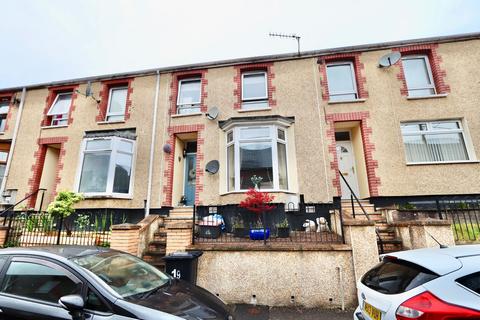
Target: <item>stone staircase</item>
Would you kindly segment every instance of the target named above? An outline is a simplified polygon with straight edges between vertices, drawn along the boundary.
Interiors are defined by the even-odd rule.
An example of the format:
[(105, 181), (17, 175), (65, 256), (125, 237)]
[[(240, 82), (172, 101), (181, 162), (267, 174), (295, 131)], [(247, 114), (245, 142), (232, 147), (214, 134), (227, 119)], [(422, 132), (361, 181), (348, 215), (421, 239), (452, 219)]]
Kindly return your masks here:
[[(397, 236), (394, 227), (388, 225), (384, 211), (380, 209), (376, 211), (373, 204), (370, 204), (368, 200), (360, 200), (361, 205), (365, 210), (370, 220), (374, 221), (380, 239), (377, 242), (380, 253), (383, 245), (383, 253), (399, 251), (403, 250), (402, 241)], [(353, 208), (350, 200), (342, 200), (342, 212), (344, 216), (344, 219), (353, 219), (353, 215), (355, 212), (355, 220), (367, 220), (361, 208), (355, 200)]]
[(147, 262), (158, 268), (159, 270), (164, 271), (165, 269), (165, 263), (163, 258), (166, 254), (167, 236), (165, 225), (165, 218), (159, 218), (157, 231), (154, 234), (153, 240), (149, 242), (147, 249), (143, 254), (142, 259)]

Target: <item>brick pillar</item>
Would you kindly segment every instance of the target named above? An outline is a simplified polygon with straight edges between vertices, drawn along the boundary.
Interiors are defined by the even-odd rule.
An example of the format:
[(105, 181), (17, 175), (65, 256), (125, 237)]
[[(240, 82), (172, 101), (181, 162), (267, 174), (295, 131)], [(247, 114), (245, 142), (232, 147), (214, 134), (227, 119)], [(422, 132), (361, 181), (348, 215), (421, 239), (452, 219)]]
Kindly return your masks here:
[(123, 251), (139, 257), (139, 245), (140, 235), (139, 233), (141, 226), (135, 224), (125, 223), (126, 224), (113, 225), (112, 230), (110, 242), (110, 247), (113, 249)]
[(4, 246), (7, 239), (6, 238), (7, 236), (8, 226), (2, 226), (4, 225), (0, 226), (0, 248)]
[(166, 224), (167, 240), (166, 253), (168, 254), (174, 252), (181, 251), (185, 251), (187, 247), (192, 244), (193, 224), (191, 221), (167, 221)]

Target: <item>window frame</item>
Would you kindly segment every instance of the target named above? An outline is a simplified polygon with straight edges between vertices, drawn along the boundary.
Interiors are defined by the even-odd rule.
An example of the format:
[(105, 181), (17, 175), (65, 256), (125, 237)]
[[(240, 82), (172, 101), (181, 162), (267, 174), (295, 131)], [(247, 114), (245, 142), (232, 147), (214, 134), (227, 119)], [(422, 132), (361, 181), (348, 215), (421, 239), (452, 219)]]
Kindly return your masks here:
[[(115, 86), (110, 88), (109, 91), (109, 97), (108, 97), (106, 113), (105, 118), (105, 122), (120, 122), (125, 121), (125, 115), (127, 110), (128, 92), (129, 87), (128, 86)], [(118, 112), (112, 112), (110, 111), (111, 105), (112, 92), (115, 90), (121, 90), (119, 89), (127, 90), (126, 95), (126, 102), (124, 107), (124, 111), (122, 113)], [(107, 119), (111, 116), (123, 116), (123, 120), (109, 120)]]
[[(192, 77), (190, 78), (185, 78), (178, 80), (178, 88), (176, 106), (176, 114), (184, 114), (201, 113), (202, 93), (202, 78), (200, 77)], [(198, 102), (188, 103), (180, 103), (180, 99), (182, 90), (182, 84), (187, 82), (198, 82), (199, 84), (199, 100)], [(196, 112), (184, 113), (180, 113), (179, 110), (186, 109), (192, 109), (194, 108), (199, 110)]]
[[(5, 132), (5, 128), (9, 111), (10, 111), (10, 103), (11, 105), (10, 99), (0, 99), (0, 109), (4, 107), (7, 107), (7, 111), (4, 113), (0, 113), (0, 133), (4, 133)], [(6, 103), (6, 105), (2, 105), (5, 103)]]
[[(46, 116), (48, 117), (50, 121), (48, 121), (50, 127), (59, 127), (68, 126), (68, 121), (73, 99), (73, 92), (68, 91), (70, 92), (60, 92), (56, 93), (55, 98), (53, 102), (50, 106), (48, 111), (47, 112)], [(63, 95), (71, 95), (70, 102), (70, 104), (68, 108), (68, 112), (60, 114), (52, 115), (49, 114), (50, 112), (57, 102), (59, 97)], [(55, 120), (57, 123), (60, 121), (67, 121), (67, 123), (66, 124), (53, 124)], [(57, 115), (62, 115), (62, 118), (56, 119), (53, 117)]]
[[(268, 101), (268, 76), (267, 71), (259, 70), (255, 70), (257, 71), (246, 71), (241, 73), (241, 97), (242, 103)], [(249, 98), (245, 98), (244, 95), (244, 88), (245, 90), (244, 81), (245, 75), (256, 75), (261, 73), (264, 77), (265, 81), (265, 96), (259, 97)]]
[[(462, 119), (451, 119), (449, 120), (439, 120), (417, 121), (409, 121), (400, 123), (400, 130), (405, 157), (406, 164), (409, 165), (434, 164), (457, 163), (466, 163), (475, 162), (476, 160), (470, 140), (462, 123)], [(424, 135), (447, 134), (449, 133), (460, 133), (465, 147), (468, 160), (458, 160), (436, 161), (409, 162), (407, 159), (407, 153), (403, 137), (406, 136)], [(443, 123), (445, 122), (454, 122), (458, 124), (459, 128), (457, 129), (453, 129), (433, 130), (431, 124), (434, 123)], [(403, 133), (402, 129), (403, 125), (408, 125), (416, 125), (425, 124), (428, 129), (423, 131), (421, 130)]]
[[(79, 162), (77, 170), (76, 187), (77, 192), (82, 193), (85, 198), (110, 198), (133, 199), (133, 194), (136, 157), (136, 140), (113, 136), (106, 137), (96, 137), (84, 138), (82, 142)], [(89, 153), (104, 152), (106, 151), (110, 151), (110, 157), (107, 176), (106, 192), (80, 192), (80, 186), (85, 155)], [(113, 156), (119, 154), (127, 154), (132, 156), (130, 180), (129, 183), (129, 193), (123, 193), (113, 192), (114, 181), (115, 177), (115, 160)], [(92, 141), (94, 140), (111, 140), (110, 148), (106, 149), (89, 150), (85, 150), (88, 141)], [(130, 153), (123, 151), (119, 151), (118, 148), (119, 141), (126, 141), (132, 144), (132, 152)]]
[[(247, 192), (249, 189), (241, 189), (240, 176), (240, 145), (243, 143), (268, 142), (271, 144), (272, 154), (273, 188), (259, 190), (263, 192), (289, 192), (290, 188), (289, 165), (288, 152), (289, 152), (287, 127), (277, 124), (271, 124), (257, 123), (259, 124), (241, 125), (235, 126), (225, 132), (225, 139), (226, 143), (225, 147), (226, 163), (226, 186), (227, 193), (238, 192)], [(287, 189), (280, 189), (279, 183), (280, 177), (279, 178), (278, 156), (278, 143), (281, 143), (285, 145), (285, 151), (287, 175)], [(264, 128), (269, 128), (269, 137), (251, 138), (240, 138), (240, 133), (241, 129)], [(229, 172), (228, 147), (233, 145), (234, 151), (234, 186), (233, 190), (230, 190), (228, 172)], [(281, 140), (278, 136), (278, 130), (283, 130), (285, 135), (285, 139)], [(232, 141), (228, 141), (229, 133), (233, 133)]]
[[(351, 61), (336, 61), (334, 62), (328, 62), (326, 65), (325, 69), (325, 73), (327, 78), (327, 82), (329, 101), (334, 102), (350, 101), (359, 99), (359, 95), (358, 91), (357, 82), (354, 65), (355, 64)], [(329, 82), (328, 77), (328, 68), (330, 67), (341, 66), (344, 65), (349, 65), (351, 73), (354, 91), (352, 92), (348, 91), (342, 92), (332, 93)], [(354, 94), (356, 98), (352, 99), (340, 100), (332, 100), (331, 97), (334, 96), (338, 96), (347, 95), (349, 94)]]
[[(430, 60), (428, 55), (422, 54), (408, 54), (401, 57), (402, 62), (402, 66), (406, 85), (408, 94), (408, 97), (427, 97), (436, 95), (437, 91), (431, 68)], [(404, 60), (412, 60), (414, 59), (423, 59), (427, 69), (427, 73), (430, 81), (430, 86), (422, 87), (410, 87), (407, 78), (407, 72), (404, 64), (403, 63)], [(428, 90), (429, 89), (433, 89), (433, 93), (428, 95), (415, 96), (410, 94), (410, 91)]]

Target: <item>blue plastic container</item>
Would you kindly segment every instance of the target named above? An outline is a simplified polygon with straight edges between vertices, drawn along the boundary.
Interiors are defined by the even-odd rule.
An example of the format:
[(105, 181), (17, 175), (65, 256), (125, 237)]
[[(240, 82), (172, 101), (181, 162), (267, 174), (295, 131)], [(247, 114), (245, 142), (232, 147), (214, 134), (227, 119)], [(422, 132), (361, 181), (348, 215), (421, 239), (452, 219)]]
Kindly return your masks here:
[(263, 240), (264, 238), (264, 233), (265, 235), (265, 239), (268, 239), (270, 235), (270, 230), (269, 228), (263, 229), (251, 229), (249, 235), (251, 240)]

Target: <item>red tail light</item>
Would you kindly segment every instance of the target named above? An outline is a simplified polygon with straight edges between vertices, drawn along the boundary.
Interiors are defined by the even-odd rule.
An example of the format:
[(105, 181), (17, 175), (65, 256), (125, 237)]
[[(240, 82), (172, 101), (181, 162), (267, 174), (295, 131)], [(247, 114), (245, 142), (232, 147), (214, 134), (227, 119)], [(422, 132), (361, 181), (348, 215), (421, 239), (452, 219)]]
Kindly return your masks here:
[(429, 292), (424, 292), (406, 301), (400, 305), (396, 312), (396, 316), (397, 320), (409, 320), (413, 319), (418, 320), (446, 320), (469, 319), (480, 319), (480, 312), (474, 310), (444, 302)]

